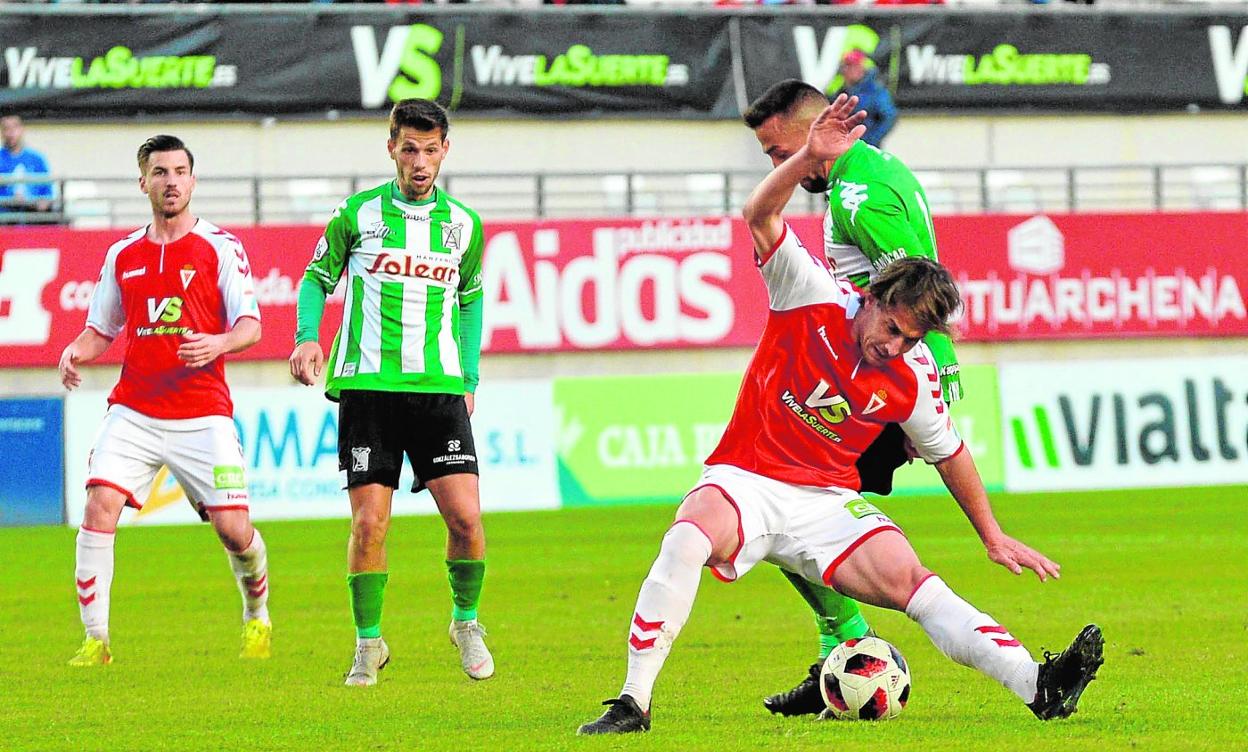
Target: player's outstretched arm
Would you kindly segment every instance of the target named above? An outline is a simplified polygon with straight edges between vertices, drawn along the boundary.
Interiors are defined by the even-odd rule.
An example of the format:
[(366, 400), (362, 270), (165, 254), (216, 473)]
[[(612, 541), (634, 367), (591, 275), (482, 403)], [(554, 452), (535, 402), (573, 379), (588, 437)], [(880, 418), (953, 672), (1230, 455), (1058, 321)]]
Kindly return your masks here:
[(87, 327), (64, 349), (58, 365), (58, 369), (61, 382), (67, 390), (72, 390), (81, 384), (82, 379), (76, 367), (80, 364), (87, 364), (95, 360), (106, 351), (112, 341), (92, 328)]
[(934, 465), (951, 493), (975, 529), (984, 545), (989, 559), (1016, 574), (1020, 574), (1025, 569), (1032, 569), (1043, 582), (1049, 577), (1060, 578), (1060, 566), (1039, 552), (1004, 533), (993, 514), (986, 491), (969, 451), (964, 447), (961, 451)]
[(259, 320), (248, 316), (239, 319), (230, 331), (220, 334), (193, 333), (185, 335), (183, 343), (179, 347), (177, 355), (188, 367), (197, 368), (207, 365), (223, 354), (240, 352), (257, 343), (261, 336), (261, 325)]

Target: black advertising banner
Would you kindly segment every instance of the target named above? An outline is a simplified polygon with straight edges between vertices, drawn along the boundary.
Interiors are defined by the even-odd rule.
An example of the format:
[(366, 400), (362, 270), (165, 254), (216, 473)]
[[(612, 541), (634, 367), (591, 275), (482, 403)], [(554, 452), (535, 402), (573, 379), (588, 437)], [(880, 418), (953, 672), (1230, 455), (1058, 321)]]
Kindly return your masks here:
[(866, 52), (902, 107), (1170, 110), (1188, 107), (1243, 108), (1248, 84), (1248, 16), (1183, 11), (1085, 12), (1040, 8), (1014, 11), (962, 12), (942, 9), (800, 12), (725, 9), (576, 11), (558, 7), (521, 12), (485, 8), (420, 10), (311, 5), (275, 8), (85, 7), (62, 10), (0, 6), (0, 108), (38, 117), (107, 117), (139, 114), (250, 115), (379, 112), (401, 97), (433, 97), (455, 112), (494, 116), (601, 116), (733, 118), (772, 82), (793, 76), (835, 92), (839, 59), (852, 48)]
[(1148, 110), (1180, 109), (1192, 104), (1210, 107), (1242, 107), (1248, 73), (1248, 15), (1218, 16), (1183, 13), (1041, 12), (993, 13), (882, 13), (847, 16), (790, 16), (742, 18), (740, 36), (747, 102), (780, 77), (796, 77), (834, 93), (839, 87), (837, 64), (844, 52), (859, 48), (873, 60), (880, 78), (902, 106), (938, 108), (1014, 108)]
[(728, 19), (668, 14), (659, 24), (653, 15), (515, 13), (273, 12), (221, 12), (14, 14), (0, 10), (0, 106), (37, 116), (100, 116), (166, 112), (276, 114), (329, 111), (353, 112), (386, 110), (393, 100), (409, 97), (434, 98), (455, 111), (502, 115), (660, 114), (667, 117), (736, 117), (735, 101), (731, 87)]

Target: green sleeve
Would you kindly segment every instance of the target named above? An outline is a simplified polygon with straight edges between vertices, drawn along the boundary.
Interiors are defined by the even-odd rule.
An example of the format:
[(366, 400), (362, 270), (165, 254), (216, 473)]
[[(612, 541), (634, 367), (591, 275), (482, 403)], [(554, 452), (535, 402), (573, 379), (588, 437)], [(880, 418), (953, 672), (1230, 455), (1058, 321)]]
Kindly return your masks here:
[(942, 386), (943, 397), (946, 403), (951, 404), (964, 397), (960, 379), (960, 368), (951, 338), (943, 333), (933, 331), (924, 336), (924, 340), (931, 351), (935, 359)]
[(295, 340), (296, 347), (305, 342), (315, 342), (319, 340), (319, 331), (327, 295), (323, 288), (319, 284), (305, 276), (300, 285), (297, 307), (297, 326)]
[(484, 243), (483, 238), (483, 233), (479, 217), (473, 212), (474, 226), (468, 247), (460, 262), (460, 280), (458, 288), (459, 297), (461, 304), (473, 301), (482, 296), (482, 260)]
[(326, 295), (333, 292), (346, 266), (347, 258), (359, 236), (345, 202), (336, 209), (314, 251), (312, 259), (306, 268), (304, 279), (320, 286)]
[(479, 366), (483, 321), (483, 308), (482, 259), (484, 246), (483, 233), (479, 216), (473, 213), (474, 227), (468, 247), (460, 263), (459, 305), (460, 309), (460, 356), (466, 391), (473, 394), (479, 381)]
[(356, 233), (353, 222), (349, 219), (345, 201), (335, 211), (315, 248), (300, 285), (297, 309), (296, 345), (319, 339), (319, 330), (326, 297), (333, 292), (345, 268), (347, 256), (354, 243)]
[(460, 302), (460, 357), (466, 392), (474, 393), (479, 382), (479, 365), (483, 318), (483, 298), (479, 295), (468, 303)]

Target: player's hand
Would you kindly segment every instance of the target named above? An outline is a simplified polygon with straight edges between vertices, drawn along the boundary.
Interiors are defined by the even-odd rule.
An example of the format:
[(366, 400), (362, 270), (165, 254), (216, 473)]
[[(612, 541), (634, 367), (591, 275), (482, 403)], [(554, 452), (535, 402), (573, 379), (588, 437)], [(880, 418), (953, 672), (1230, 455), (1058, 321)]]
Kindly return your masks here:
[(868, 114), (863, 110), (856, 110), (859, 98), (848, 96), (842, 93), (814, 120), (808, 133), (807, 147), (811, 157), (818, 161), (834, 161), (846, 152), (866, 131), (865, 120)]
[(61, 382), (66, 389), (71, 391), (81, 385), (82, 379), (76, 367), (80, 361), (80, 357), (72, 344), (65, 348), (61, 356), (58, 367)]
[(227, 348), (225, 335), (193, 332), (184, 336), (184, 340), (177, 350), (177, 357), (185, 363), (189, 368), (200, 368), (210, 363), (225, 352)]
[(1022, 573), (1023, 569), (1030, 569), (1035, 572), (1041, 581), (1046, 581), (1048, 577), (1060, 578), (1060, 565), (1052, 561), (1042, 554), (1019, 541), (1003, 534), (999, 539), (986, 543), (988, 558), (1017, 575)]
[(475, 408), (475, 395), (470, 392), (466, 392), (464, 396), (468, 415), (471, 417)]
[(318, 342), (307, 341), (296, 346), (289, 359), (290, 373), (295, 380), (305, 385), (315, 385), (320, 376), (324, 365), (324, 353)]
[(950, 405), (963, 398), (963, 394), (960, 379), (960, 366), (956, 363), (952, 363), (939, 369), (939, 375), (943, 394), (943, 398), (946, 403)]

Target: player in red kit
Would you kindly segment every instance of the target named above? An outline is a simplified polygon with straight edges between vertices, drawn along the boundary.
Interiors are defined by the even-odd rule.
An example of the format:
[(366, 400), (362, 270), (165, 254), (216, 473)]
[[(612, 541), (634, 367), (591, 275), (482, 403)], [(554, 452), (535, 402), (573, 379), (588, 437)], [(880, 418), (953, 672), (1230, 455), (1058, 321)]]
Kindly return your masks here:
[(195, 184), (193, 156), (179, 138), (163, 135), (150, 138), (139, 148), (140, 188), (150, 199), (153, 221), (109, 247), (90, 305), (85, 329), (62, 353), (59, 368), (62, 385), (71, 390), (82, 383), (76, 366), (94, 361), (125, 331), (125, 351), (120, 378), (108, 399), (109, 408), (88, 459), (87, 504), (76, 547), (76, 588), (86, 638), (70, 665), (105, 665), (111, 662), (108, 623), (116, 526), (124, 505), (140, 508), (161, 465), (168, 466), (192, 503), (211, 522), (227, 552), (243, 601), (243, 658), (270, 657), (267, 556), (263, 538), (251, 523), (242, 452), (232, 418), (233, 406), (224, 373), (223, 355), (242, 351), (261, 339), (260, 317), (248, 260), (239, 239), (190, 213), (189, 204)]
[(989, 558), (1016, 573), (1031, 568), (1042, 581), (1060, 573), (1055, 562), (1001, 531), (975, 466), (944, 405), (936, 363), (922, 338), (930, 331), (946, 332), (961, 300), (948, 270), (928, 258), (899, 259), (880, 272), (865, 291), (835, 278), (824, 261), (805, 250), (780, 215), (812, 162), (839, 158), (862, 133), (861, 113), (854, 113), (855, 101), (843, 95), (812, 124), (806, 147), (776, 168), (752, 193), (744, 209), (769, 299), (769, 315), (721, 442), (708, 458), (701, 478), (683, 501), (639, 593), (629, 627), (627, 675), (620, 694), (601, 717), (580, 727), (582, 735), (649, 731), (652, 687), (691, 609), (704, 565), (721, 580), (734, 581), (763, 560), (867, 604), (906, 612), (946, 656), (998, 680), (1043, 720), (1069, 716), (1102, 661), (1102, 636), (1096, 625), (1086, 626), (1067, 650), (1040, 663), (998, 622), (962, 599), (921, 563), (901, 529), (858, 492), (857, 460), (888, 423), (900, 424), (917, 455), (933, 465), (982, 540)]

